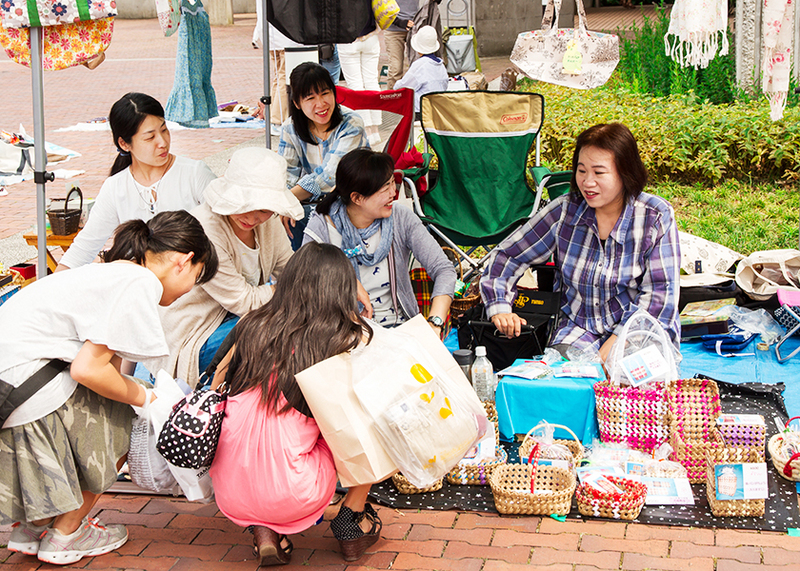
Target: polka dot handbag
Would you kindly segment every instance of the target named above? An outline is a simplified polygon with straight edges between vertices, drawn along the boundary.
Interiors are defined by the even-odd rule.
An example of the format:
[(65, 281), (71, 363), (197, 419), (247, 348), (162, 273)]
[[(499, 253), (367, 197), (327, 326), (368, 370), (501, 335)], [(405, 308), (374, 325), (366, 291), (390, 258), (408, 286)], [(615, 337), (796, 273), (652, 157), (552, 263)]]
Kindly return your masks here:
[(197, 389), (176, 404), (160, 433), (157, 444), (157, 450), (167, 461), (177, 467), (197, 469), (211, 465), (214, 458), (220, 434), (227, 401), (227, 391), (223, 392)]

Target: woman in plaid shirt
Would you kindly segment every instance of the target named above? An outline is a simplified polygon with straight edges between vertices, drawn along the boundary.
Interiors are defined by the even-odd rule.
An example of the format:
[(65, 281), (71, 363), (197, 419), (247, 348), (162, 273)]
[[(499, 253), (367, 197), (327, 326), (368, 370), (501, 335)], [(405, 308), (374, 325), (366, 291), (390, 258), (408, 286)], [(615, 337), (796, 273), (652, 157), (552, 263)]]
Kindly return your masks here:
[(680, 258), (678, 232), (672, 207), (665, 200), (642, 191), (647, 181), (647, 173), (639, 155), (635, 138), (627, 127), (618, 123), (594, 125), (578, 136), (573, 157), (573, 174), (570, 193), (551, 202), (505, 239), (498, 247), (481, 281), (481, 288), (488, 315), (499, 331), (510, 337), (518, 336), (524, 320), (511, 311), (517, 281), (529, 266), (546, 262), (553, 258), (558, 268), (562, 294), (558, 325), (551, 344), (563, 354), (570, 345), (580, 350), (596, 350), (604, 362), (622, 326), (638, 308), (644, 309), (659, 321), (676, 347), (680, 347), (680, 326), (678, 316), (679, 270)]

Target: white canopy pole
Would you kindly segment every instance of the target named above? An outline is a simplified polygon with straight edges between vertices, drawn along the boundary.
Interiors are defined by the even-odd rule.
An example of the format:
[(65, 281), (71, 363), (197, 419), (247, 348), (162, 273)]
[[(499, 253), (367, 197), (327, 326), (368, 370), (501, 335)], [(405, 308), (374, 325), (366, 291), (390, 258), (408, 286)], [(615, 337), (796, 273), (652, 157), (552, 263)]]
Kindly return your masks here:
[(271, 125), (270, 120), (271, 94), (270, 65), (269, 28), (269, 22), (267, 0), (258, 0), (262, 9), (260, 14), (263, 19), (262, 23), (262, 44), (263, 60), (264, 82), (264, 94), (261, 98), (261, 102), (265, 105), (264, 115), (266, 138), (266, 148), (271, 150)]
[(43, 29), (39, 27), (30, 27), (31, 51), (32, 91), (34, 130), (34, 178), (36, 185), (36, 192), (37, 206), (36, 215), (38, 258), (37, 263), (37, 279), (41, 279), (47, 276), (47, 247), (45, 213), (46, 182), (55, 180), (53, 173), (46, 172), (47, 156), (45, 145), (44, 113), (43, 106), (44, 95), (43, 88)]

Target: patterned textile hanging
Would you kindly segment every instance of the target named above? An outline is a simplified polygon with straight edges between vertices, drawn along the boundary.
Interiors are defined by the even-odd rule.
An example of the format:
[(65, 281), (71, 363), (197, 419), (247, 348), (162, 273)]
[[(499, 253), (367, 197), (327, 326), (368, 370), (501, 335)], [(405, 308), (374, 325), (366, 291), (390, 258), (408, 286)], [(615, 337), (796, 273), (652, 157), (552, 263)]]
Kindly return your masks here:
[(794, 33), (792, 0), (764, 0), (762, 15), (762, 34), (764, 45), (764, 50), (762, 56), (762, 89), (770, 102), (770, 116), (773, 121), (781, 120), (787, 100), (790, 76), (792, 53), (792, 40)]
[(724, 55), (728, 54), (729, 44), (727, 36), (728, 10), (727, 0), (675, 0), (671, 13), (669, 28), (664, 40), (666, 54), (683, 67), (706, 68), (710, 62), (717, 54)]

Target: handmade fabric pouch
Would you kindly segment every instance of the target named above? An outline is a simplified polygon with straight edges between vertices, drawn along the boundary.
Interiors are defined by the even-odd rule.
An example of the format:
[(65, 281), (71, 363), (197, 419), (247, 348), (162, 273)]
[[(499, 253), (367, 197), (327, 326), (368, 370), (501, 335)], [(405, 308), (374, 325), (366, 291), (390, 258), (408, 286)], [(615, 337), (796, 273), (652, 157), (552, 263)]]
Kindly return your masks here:
[(737, 327), (732, 327), (727, 334), (714, 334), (704, 335), (701, 337), (703, 346), (706, 350), (714, 351), (719, 355), (724, 357), (743, 356), (736, 354), (745, 349), (755, 338), (756, 334), (744, 330)]
[(155, 0), (158, 19), (163, 32), (167, 37), (173, 34), (178, 30), (181, 20), (181, 11), (180, 0)]
[(548, 0), (540, 30), (522, 32), (518, 36), (511, 54), (510, 59), (523, 73), (532, 79), (579, 89), (590, 89), (604, 84), (609, 78), (619, 62), (619, 42), (617, 35), (588, 31), (585, 12), (582, 0), (575, 0), (579, 18), (579, 26), (573, 29), (558, 29), (558, 22), (561, 0)]
[(177, 467), (197, 469), (211, 465), (216, 452), (227, 402), (227, 392), (197, 389), (180, 401), (173, 409), (158, 438), (157, 449), (167, 461)]

